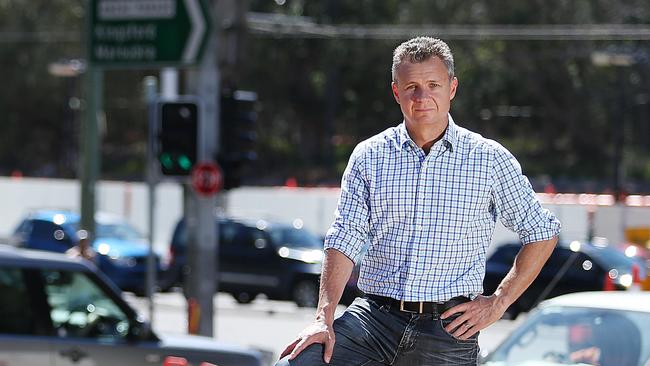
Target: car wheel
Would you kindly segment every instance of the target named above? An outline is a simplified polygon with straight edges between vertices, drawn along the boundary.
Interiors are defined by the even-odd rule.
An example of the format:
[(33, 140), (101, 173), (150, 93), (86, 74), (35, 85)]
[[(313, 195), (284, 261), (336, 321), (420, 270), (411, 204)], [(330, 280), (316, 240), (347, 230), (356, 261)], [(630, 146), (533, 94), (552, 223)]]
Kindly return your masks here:
[(233, 293), (232, 295), (239, 304), (246, 304), (250, 303), (254, 300), (257, 295), (258, 294), (253, 294), (246, 292), (240, 292), (238, 293)]
[(300, 307), (316, 307), (318, 304), (319, 290), (318, 285), (315, 281), (309, 280), (300, 280), (294, 285), (292, 293), (293, 297), (293, 301)]

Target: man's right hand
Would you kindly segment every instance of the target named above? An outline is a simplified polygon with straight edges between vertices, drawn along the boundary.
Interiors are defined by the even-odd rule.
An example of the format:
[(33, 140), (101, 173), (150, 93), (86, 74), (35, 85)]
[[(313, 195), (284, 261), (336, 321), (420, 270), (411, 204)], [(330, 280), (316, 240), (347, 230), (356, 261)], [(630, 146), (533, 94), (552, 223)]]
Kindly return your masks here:
[(287, 346), (280, 356), (281, 359), (289, 354), (289, 359), (293, 359), (308, 346), (315, 343), (321, 343), (324, 347), (324, 360), (327, 364), (330, 362), (333, 352), (335, 341), (335, 335), (332, 324), (328, 324), (322, 320), (316, 320), (299, 334), (298, 338)]

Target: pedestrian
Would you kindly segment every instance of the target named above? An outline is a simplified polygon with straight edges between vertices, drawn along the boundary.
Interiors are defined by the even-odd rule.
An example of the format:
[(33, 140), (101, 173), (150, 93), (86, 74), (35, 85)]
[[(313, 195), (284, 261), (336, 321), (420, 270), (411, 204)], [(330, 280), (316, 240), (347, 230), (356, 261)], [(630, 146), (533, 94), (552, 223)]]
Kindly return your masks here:
[(77, 244), (71, 247), (66, 251), (66, 255), (70, 257), (80, 257), (88, 260), (94, 262), (96, 258), (96, 253), (89, 243), (88, 234), (86, 230), (78, 230), (77, 233)]
[[(356, 145), (342, 178), (340, 198), (334, 221), (326, 236), (319, 300), (315, 319), (282, 353), (277, 365), (467, 365), (477, 365), (479, 331), (496, 322), (536, 277), (557, 243), (561, 223), (548, 211), (543, 209), (516, 159), (501, 145), (457, 125), (448, 113), (458, 86), (452, 53), (445, 42), (431, 37), (417, 37), (401, 44), (394, 50), (392, 69), (392, 91), (403, 115), (404, 122)], [(481, 295), (486, 256), (497, 219), (518, 234), (523, 244), (512, 268), (493, 294)], [(355, 300), (344, 313), (335, 319), (335, 310), (353, 266), (353, 260), (367, 242), (369, 247), (362, 261), (358, 285), (366, 295)]]

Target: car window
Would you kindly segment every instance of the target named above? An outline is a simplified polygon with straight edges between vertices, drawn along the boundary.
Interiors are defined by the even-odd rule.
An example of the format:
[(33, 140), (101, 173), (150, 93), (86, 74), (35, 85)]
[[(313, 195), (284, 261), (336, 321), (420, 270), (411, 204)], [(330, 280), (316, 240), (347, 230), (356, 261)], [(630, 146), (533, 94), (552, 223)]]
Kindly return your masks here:
[(126, 337), (129, 330), (129, 320), (127, 316), (111, 298), (105, 294), (101, 288), (84, 273), (53, 270), (47, 270), (43, 272), (45, 280), (45, 290), (48, 302), (51, 308), (51, 316), (53, 325), (57, 334), (62, 337), (74, 337), (97, 338), (109, 340), (118, 340)]
[(226, 246), (233, 245), (236, 236), (242, 225), (229, 222), (224, 222), (219, 224), (219, 245), (224, 245)]
[(23, 220), (17, 227), (15, 231), (15, 234), (20, 235), (25, 237), (30, 233), (32, 225), (32, 221), (30, 220)]
[(498, 247), (495, 251), (490, 258), (490, 262), (495, 263), (506, 264), (510, 265), (514, 263), (515, 258), (522, 246), (504, 245), (505, 246)]
[(593, 258), (607, 268), (630, 268), (632, 265), (632, 260), (623, 253), (611, 248), (605, 247), (599, 247), (593, 246), (588, 252)]
[(260, 249), (266, 247), (267, 243), (266, 242), (265, 236), (263, 231), (249, 226), (240, 225), (237, 230), (235, 235), (233, 239), (234, 244), (240, 247), (255, 248)]
[(0, 333), (17, 334), (32, 334), (36, 333), (35, 326), (35, 321), (28, 290), (21, 270), (16, 268), (0, 268)]
[(270, 229), (269, 233), (274, 243), (279, 246), (283, 246), (291, 248), (323, 249), (323, 241), (310, 232), (304, 229), (298, 229), (291, 227), (274, 227)]
[(113, 223), (109, 224), (97, 223), (97, 237), (114, 238), (125, 240), (143, 240), (144, 236), (140, 233), (133, 227), (126, 223)]

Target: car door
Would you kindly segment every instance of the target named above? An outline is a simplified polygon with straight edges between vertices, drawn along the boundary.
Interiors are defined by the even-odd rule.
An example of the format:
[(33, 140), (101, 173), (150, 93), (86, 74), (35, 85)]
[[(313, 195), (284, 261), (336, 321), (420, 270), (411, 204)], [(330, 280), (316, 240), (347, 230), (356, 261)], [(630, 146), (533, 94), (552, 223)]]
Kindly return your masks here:
[(32, 249), (44, 250), (58, 252), (64, 252), (74, 245), (73, 239), (61, 226), (49, 221), (43, 220), (32, 220), (32, 229), (27, 241), (27, 246)]
[(50, 357), (51, 349), (48, 334), (50, 330), (39, 315), (41, 307), (36, 304), (38, 296), (31, 292), (23, 270), (17, 267), (11, 268), (0, 268), (0, 365), (12, 365), (31, 366), (52, 365)]
[(222, 290), (235, 293), (243, 291), (253, 294), (274, 292), (281, 282), (270, 266), (274, 258), (270, 242), (263, 231), (258, 228), (237, 223), (229, 223), (221, 226), (220, 258), (220, 283)]
[(51, 349), (54, 366), (160, 365), (162, 356), (155, 350), (153, 342), (136, 342), (129, 339), (129, 332), (133, 321), (113, 299), (84, 272), (71, 272), (59, 270), (42, 270), (46, 300), (50, 308), (49, 312), (54, 332)]

